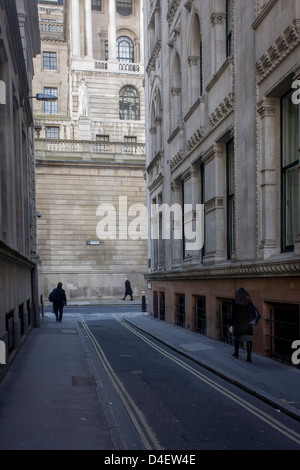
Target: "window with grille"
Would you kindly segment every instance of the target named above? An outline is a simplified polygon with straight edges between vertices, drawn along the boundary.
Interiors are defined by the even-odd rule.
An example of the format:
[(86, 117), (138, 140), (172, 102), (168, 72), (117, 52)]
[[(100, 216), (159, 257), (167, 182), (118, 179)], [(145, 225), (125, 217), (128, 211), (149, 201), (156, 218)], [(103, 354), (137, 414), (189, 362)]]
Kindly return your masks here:
[(134, 61), (134, 45), (131, 39), (125, 36), (122, 36), (117, 39), (117, 60), (120, 62), (126, 62), (133, 63)]
[[(57, 101), (45, 101), (44, 104), (44, 112), (47, 114), (57, 114), (58, 112), (58, 105)], [(58, 93), (57, 88), (49, 87), (44, 87), (44, 93), (49, 95), (58, 96)]]
[(132, 14), (132, 0), (117, 0), (116, 5), (117, 11), (120, 15), (124, 16), (128, 16)]
[(46, 70), (57, 70), (57, 56), (56, 52), (43, 52), (43, 69)]
[(140, 99), (138, 91), (134, 87), (130, 86), (125, 86), (120, 90), (119, 99), (119, 112), (121, 120), (140, 120)]
[(59, 139), (59, 127), (53, 126), (47, 126), (45, 129), (45, 135), (46, 139)]
[(183, 327), (185, 327), (185, 295), (176, 295), (176, 325)]

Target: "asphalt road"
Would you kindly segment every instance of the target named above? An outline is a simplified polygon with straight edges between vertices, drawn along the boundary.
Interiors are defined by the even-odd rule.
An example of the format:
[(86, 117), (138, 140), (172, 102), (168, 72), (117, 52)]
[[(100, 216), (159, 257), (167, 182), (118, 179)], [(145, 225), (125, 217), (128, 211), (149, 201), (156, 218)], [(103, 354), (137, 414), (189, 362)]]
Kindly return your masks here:
[[(300, 450), (300, 423), (287, 416), (277, 413), (275, 409), (210, 373), (188, 359), (167, 348), (149, 336), (134, 328), (122, 319), (122, 312), (129, 311), (128, 305), (120, 306), (70, 307), (64, 311), (66, 315), (79, 314), (78, 321), (100, 384), (103, 390), (104, 401), (115, 422), (116, 429), (126, 444), (128, 449), (168, 450), (172, 451), (221, 450)], [(130, 310), (140, 312), (140, 306), (132, 306)]]

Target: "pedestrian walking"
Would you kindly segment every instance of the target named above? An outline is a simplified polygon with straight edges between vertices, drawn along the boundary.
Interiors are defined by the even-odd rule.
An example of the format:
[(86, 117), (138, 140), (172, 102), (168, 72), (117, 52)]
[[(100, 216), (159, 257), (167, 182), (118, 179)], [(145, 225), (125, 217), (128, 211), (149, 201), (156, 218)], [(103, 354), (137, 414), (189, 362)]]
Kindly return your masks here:
[(234, 335), (235, 339), (235, 350), (233, 354), (234, 357), (238, 358), (240, 344), (247, 341), (247, 361), (251, 362), (252, 343), (253, 329), (251, 324), (249, 324), (249, 307), (252, 303), (250, 296), (244, 288), (241, 288), (236, 291), (235, 296), (235, 301), (233, 302), (232, 317), (232, 323), (230, 327), (230, 333)]
[(63, 309), (66, 304), (67, 306), (67, 301), (65, 291), (62, 287), (63, 283), (59, 282), (56, 289), (55, 290), (55, 299), (53, 303), (54, 307), (55, 317), (56, 315), (56, 321), (57, 321), (61, 322), (63, 314)]
[(122, 300), (125, 300), (128, 295), (132, 298), (129, 300), (133, 301), (132, 290), (130, 283), (130, 282), (126, 277), (125, 279), (125, 292), (124, 296)]

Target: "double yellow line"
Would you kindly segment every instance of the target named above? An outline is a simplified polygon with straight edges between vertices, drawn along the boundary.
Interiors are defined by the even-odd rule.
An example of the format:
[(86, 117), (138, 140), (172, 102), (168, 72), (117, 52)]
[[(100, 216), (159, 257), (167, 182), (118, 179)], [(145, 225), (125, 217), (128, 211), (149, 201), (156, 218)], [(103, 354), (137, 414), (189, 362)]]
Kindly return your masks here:
[(190, 373), (234, 402), (273, 428), (293, 441), (300, 445), (300, 435), (296, 432), (290, 429), (269, 415), (224, 387), (201, 373), (180, 359), (175, 357), (171, 354), (150, 340), (145, 336), (124, 322), (119, 320), (122, 326), (123, 326), (137, 336), (151, 347)]
[(121, 400), (129, 416), (137, 431), (146, 450), (163, 450), (156, 436), (148, 424), (146, 419), (142, 412), (136, 405), (122, 383), (117, 376), (110, 364), (103, 350), (85, 322), (82, 315), (80, 321), (81, 321), (83, 328), (90, 339), (98, 357), (102, 365)]

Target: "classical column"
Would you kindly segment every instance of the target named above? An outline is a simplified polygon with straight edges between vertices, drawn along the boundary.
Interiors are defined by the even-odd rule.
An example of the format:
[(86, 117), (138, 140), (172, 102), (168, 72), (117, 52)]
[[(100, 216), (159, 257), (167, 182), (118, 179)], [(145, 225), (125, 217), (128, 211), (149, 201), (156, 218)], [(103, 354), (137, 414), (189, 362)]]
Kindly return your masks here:
[(140, 47), (139, 62), (142, 64), (144, 64), (144, 25), (143, 6), (143, 0), (140, 0), (140, 38), (139, 43), (140, 41)]
[(278, 204), (278, 180), (276, 173), (276, 116), (278, 100), (275, 98), (263, 98), (258, 104), (258, 114), (260, 118), (260, 130), (261, 152), (260, 172), (261, 176), (261, 206), (259, 252), (262, 260), (280, 252), (280, 247), (278, 244), (278, 235), (280, 215), (280, 208)]
[(91, 4), (91, 0), (85, 0), (85, 34), (86, 48), (85, 53), (88, 58), (93, 58), (93, 53), (92, 32), (92, 15)]
[[(173, 217), (173, 234), (171, 239), (172, 247), (172, 268), (177, 268), (182, 266), (183, 252), (182, 227), (182, 218), (180, 219), (180, 213), (175, 213)], [(171, 194), (173, 208), (178, 207), (182, 208), (182, 180), (176, 181), (171, 184), (172, 196)]]
[(108, 34), (108, 38), (109, 56), (109, 60), (117, 61), (116, 60), (116, 4), (115, 0), (109, 0), (109, 15)]
[(79, 0), (72, 0), (72, 42), (73, 56), (76, 57), (80, 58), (80, 17), (79, 4)]

